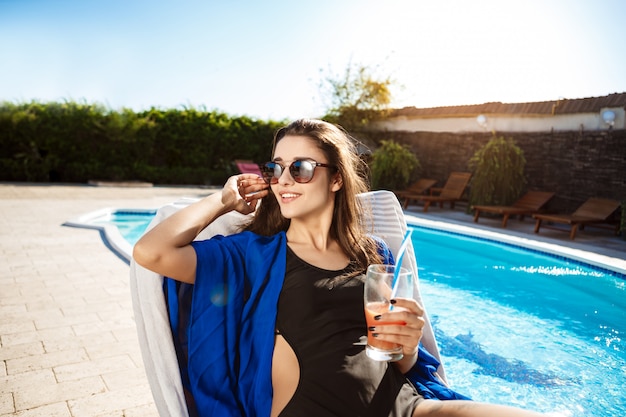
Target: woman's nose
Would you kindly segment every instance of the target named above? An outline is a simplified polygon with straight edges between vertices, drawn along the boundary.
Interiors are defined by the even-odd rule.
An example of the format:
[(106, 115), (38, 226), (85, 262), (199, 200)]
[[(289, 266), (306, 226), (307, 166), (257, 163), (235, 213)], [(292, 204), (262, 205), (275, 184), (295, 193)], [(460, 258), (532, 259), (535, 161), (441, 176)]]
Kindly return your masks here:
[(292, 184), (294, 181), (292, 176), (291, 175), (289, 167), (285, 167), (282, 171), (280, 176), (278, 180), (279, 183), (284, 184)]

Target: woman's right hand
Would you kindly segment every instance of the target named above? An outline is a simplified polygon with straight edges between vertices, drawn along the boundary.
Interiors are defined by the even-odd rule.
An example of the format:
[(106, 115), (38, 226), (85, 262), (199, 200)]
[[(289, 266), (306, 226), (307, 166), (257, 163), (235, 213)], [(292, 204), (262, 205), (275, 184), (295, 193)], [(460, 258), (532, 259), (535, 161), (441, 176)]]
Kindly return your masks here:
[(269, 191), (269, 186), (262, 178), (254, 174), (240, 174), (230, 177), (227, 181), (222, 190), (222, 204), (226, 207), (232, 207), (233, 210), (245, 215), (254, 212), (260, 199), (268, 195)]

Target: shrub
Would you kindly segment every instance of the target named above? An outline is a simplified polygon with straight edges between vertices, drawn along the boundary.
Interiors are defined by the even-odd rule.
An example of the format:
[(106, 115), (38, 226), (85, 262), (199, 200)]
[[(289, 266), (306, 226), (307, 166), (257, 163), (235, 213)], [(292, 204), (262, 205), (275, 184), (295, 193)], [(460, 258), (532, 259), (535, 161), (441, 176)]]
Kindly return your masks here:
[(470, 185), (469, 201), (470, 205), (509, 205), (519, 198), (523, 191), (526, 183), (524, 172), (526, 161), (522, 150), (510, 138), (498, 137), (494, 135), (490, 141), (475, 153), (469, 161), (469, 166), (473, 173)]
[(372, 189), (399, 189), (406, 188), (411, 180), (416, 179), (421, 168), (419, 161), (415, 154), (405, 145), (399, 144), (393, 141), (387, 141), (383, 140), (380, 147), (372, 154), (371, 171)]
[(162, 184), (222, 184), (233, 171), (231, 165), (232, 159), (250, 159), (261, 162), (270, 158), (273, 133), (282, 123), (271, 121), (265, 122), (244, 117), (232, 117), (220, 112), (190, 108), (165, 110), (153, 109), (139, 113), (126, 109), (115, 111), (96, 104), (68, 102), (59, 103), (0, 103), (0, 181), (85, 182), (91, 179), (120, 181), (139, 180)]

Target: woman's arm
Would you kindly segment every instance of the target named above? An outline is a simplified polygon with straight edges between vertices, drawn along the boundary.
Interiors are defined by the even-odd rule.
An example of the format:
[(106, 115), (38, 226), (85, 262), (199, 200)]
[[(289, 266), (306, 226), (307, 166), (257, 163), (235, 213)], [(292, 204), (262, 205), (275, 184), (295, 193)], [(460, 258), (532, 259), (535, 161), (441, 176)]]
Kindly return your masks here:
[(150, 270), (177, 280), (193, 284), (195, 280), (196, 266), (196, 255), (191, 243), (202, 230), (220, 216), (228, 212), (235, 210), (243, 214), (248, 214), (254, 211), (259, 200), (268, 194), (267, 185), (262, 179), (253, 174), (241, 174), (229, 178), (222, 190), (210, 195), (195, 203), (171, 215), (145, 234), (136, 244), (133, 250), (133, 257), (137, 263)]

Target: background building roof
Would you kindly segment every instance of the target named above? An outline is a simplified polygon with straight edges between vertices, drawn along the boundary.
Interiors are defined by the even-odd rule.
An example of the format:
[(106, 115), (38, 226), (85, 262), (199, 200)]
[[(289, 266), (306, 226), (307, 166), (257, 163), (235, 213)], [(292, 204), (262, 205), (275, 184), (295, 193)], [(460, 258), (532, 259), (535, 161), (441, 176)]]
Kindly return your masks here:
[(519, 103), (509, 103), (493, 102), (481, 104), (456, 106), (449, 106), (426, 108), (406, 107), (392, 111), (390, 117), (428, 117), (459, 116), (483, 114), (511, 114), (544, 115), (590, 113), (595, 113), (605, 108), (626, 108), (626, 93), (615, 93), (606, 96), (575, 99), (562, 98), (557, 100), (539, 102)]

